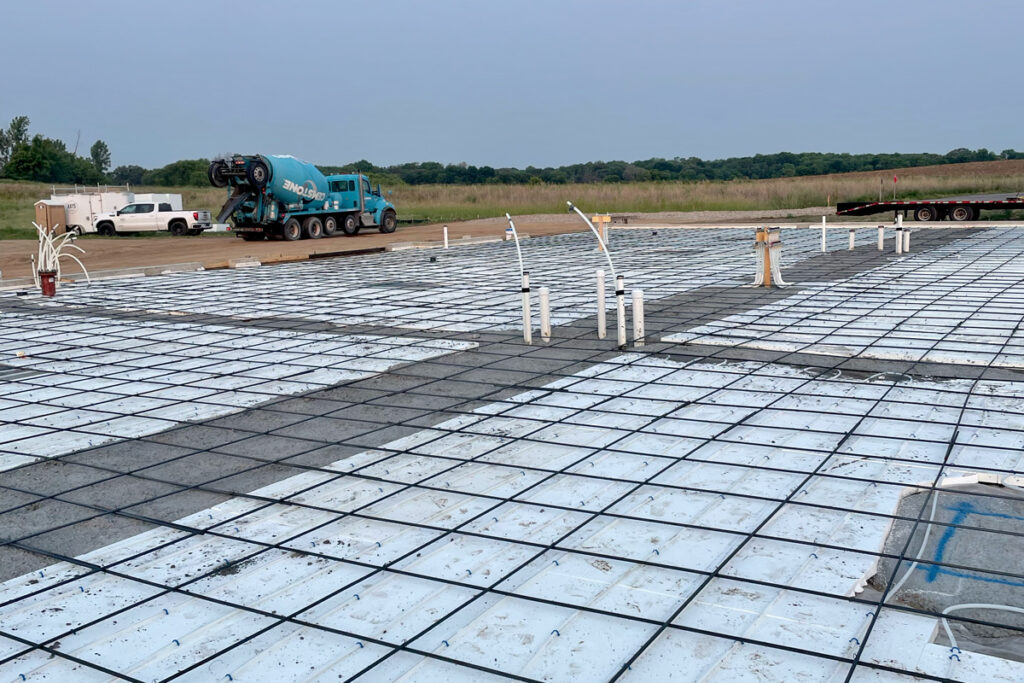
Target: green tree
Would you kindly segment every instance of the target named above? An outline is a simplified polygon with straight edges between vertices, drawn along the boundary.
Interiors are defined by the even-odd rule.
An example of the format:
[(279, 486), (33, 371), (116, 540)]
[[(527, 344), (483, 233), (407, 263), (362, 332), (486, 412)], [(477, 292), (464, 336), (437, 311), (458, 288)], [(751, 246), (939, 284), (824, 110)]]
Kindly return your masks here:
[(29, 118), (25, 116), (14, 117), (6, 130), (0, 128), (0, 173), (3, 173), (5, 167), (16, 148), (28, 142)]
[(105, 175), (110, 167), (111, 159), (109, 148), (105, 142), (101, 140), (97, 140), (90, 149), (90, 157), (95, 168), (101, 175)]
[(129, 165), (125, 166), (120, 166), (114, 169), (111, 175), (114, 183), (121, 185), (140, 185), (147, 170), (140, 166), (136, 165)]

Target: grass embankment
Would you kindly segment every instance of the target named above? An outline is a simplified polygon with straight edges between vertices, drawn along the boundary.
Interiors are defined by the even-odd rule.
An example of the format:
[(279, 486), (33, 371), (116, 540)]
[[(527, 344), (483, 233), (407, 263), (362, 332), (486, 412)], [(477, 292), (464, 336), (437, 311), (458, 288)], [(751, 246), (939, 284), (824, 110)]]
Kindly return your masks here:
[[(897, 196), (903, 199), (933, 198), (952, 195), (1024, 190), (1024, 160), (1016, 160), (926, 167), (898, 170), (750, 181), (593, 184), (557, 185), (398, 186), (388, 195), (398, 208), (400, 219), (439, 222), (498, 216), (508, 212), (518, 215), (565, 212), (565, 200), (571, 200), (586, 211), (635, 212), (795, 209), (878, 197), (881, 178), (883, 198), (892, 198), (892, 176), (899, 176)], [(34, 202), (50, 196), (50, 185), (0, 181), (0, 239), (33, 238)], [(226, 199), (226, 191), (213, 188), (138, 188), (136, 192), (174, 192), (182, 194), (185, 208), (217, 211)]]

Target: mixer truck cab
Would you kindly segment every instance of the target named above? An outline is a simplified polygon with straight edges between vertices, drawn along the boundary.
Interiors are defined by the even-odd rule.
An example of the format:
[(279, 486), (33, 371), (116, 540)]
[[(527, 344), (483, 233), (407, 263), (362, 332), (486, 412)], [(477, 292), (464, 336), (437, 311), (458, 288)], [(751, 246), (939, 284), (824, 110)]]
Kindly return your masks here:
[(368, 177), (359, 173), (324, 176), (314, 165), (288, 155), (235, 155), (229, 158), (213, 160), (209, 168), (209, 180), (213, 186), (229, 188), (228, 199), (217, 218), (217, 224), (232, 219), (234, 231), (245, 240), (318, 238), (343, 233), (354, 236), (364, 227), (376, 227), (382, 233), (394, 232), (397, 225), (395, 206), (383, 197), (379, 185), (373, 190)]

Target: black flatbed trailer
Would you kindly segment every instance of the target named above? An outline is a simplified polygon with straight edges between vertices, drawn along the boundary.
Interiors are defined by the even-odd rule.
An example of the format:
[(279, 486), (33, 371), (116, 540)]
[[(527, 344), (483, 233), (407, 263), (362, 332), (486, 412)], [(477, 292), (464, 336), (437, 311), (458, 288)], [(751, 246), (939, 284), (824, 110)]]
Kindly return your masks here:
[(947, 219), (954, 221), (971, 221), (979, 218), (981, 210), (1024, 210), (1024, 199), (1022, 195), (993, 194), (943, 199), (902, 201), (841, 202), (837, 204), (836, 215), (860, 216), (891, 212), (896, 213), (903, 212), (905, 216), (921, 221), (935, 221)]

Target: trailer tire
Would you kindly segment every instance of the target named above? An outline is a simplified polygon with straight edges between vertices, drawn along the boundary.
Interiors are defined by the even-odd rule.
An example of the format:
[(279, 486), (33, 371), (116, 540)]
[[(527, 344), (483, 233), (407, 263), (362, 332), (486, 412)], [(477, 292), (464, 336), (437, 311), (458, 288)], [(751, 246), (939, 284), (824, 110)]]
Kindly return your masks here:
[(356, 218), (355, 214), (346, 214), (343, 219), (342, 226), (342, 231), (347, 235), (357, 235), (360, 229), (360, 226)]
[(246, 171), (246, 176), (250, 184), (260, 189), (265, 188), (269, 180), (269, 170), (266, 164), (262, 161), (255, 161), (249, 165)]
[(304, 219), (303, 224), (303, 231), (306, 237), (310, 239), (320, 239), (323, 235), (323, 225), (319, 217), (311, 216)]
[(379, 230), (382, 233), (394, 233), (397, 227), (397, 219), (394, 211), (387, 208), (382, 215)]
[(112, 236), (116, 235), (116, 230), (112, 222), (102, 222), (97, 225), (97, 231), (99, 235), (106, 236)]
[(928, 206), (922, 207), (915, 210), (914, 217), (916, 221), (925, 221), (925, 222), (938, 220), (938, 212), (934, 207)]
[(970, 221), (976, 219), (977, 213), (973, 206), (955, 206), (950, 209), (949, 216), (951, 220), (959, 222)]
[(222, 161), (213, 161), (208, 168), (208, 175), (210, 183), (213, 187), (222, 188), (226, 187), (230, 183), (226, 174), (228, 169), (226, 163)]
[(333, 216), (328, 215), (323, 219), (323, 235), (326, 237), (334, 236), (338, 230), (338, 226), (337, 219)]
[(177, 236), (175, 237), (185, 236), (187, 232), (187, 224), (183, 221), (175, 221), (170, 224), (168, 228), (172, 235)]
[(295, 241), (301, 239), (303, 235), (303, 230), (300, 221), (296, 218), (291, 218), (283, 225), (283, 239), (287, 241)]

